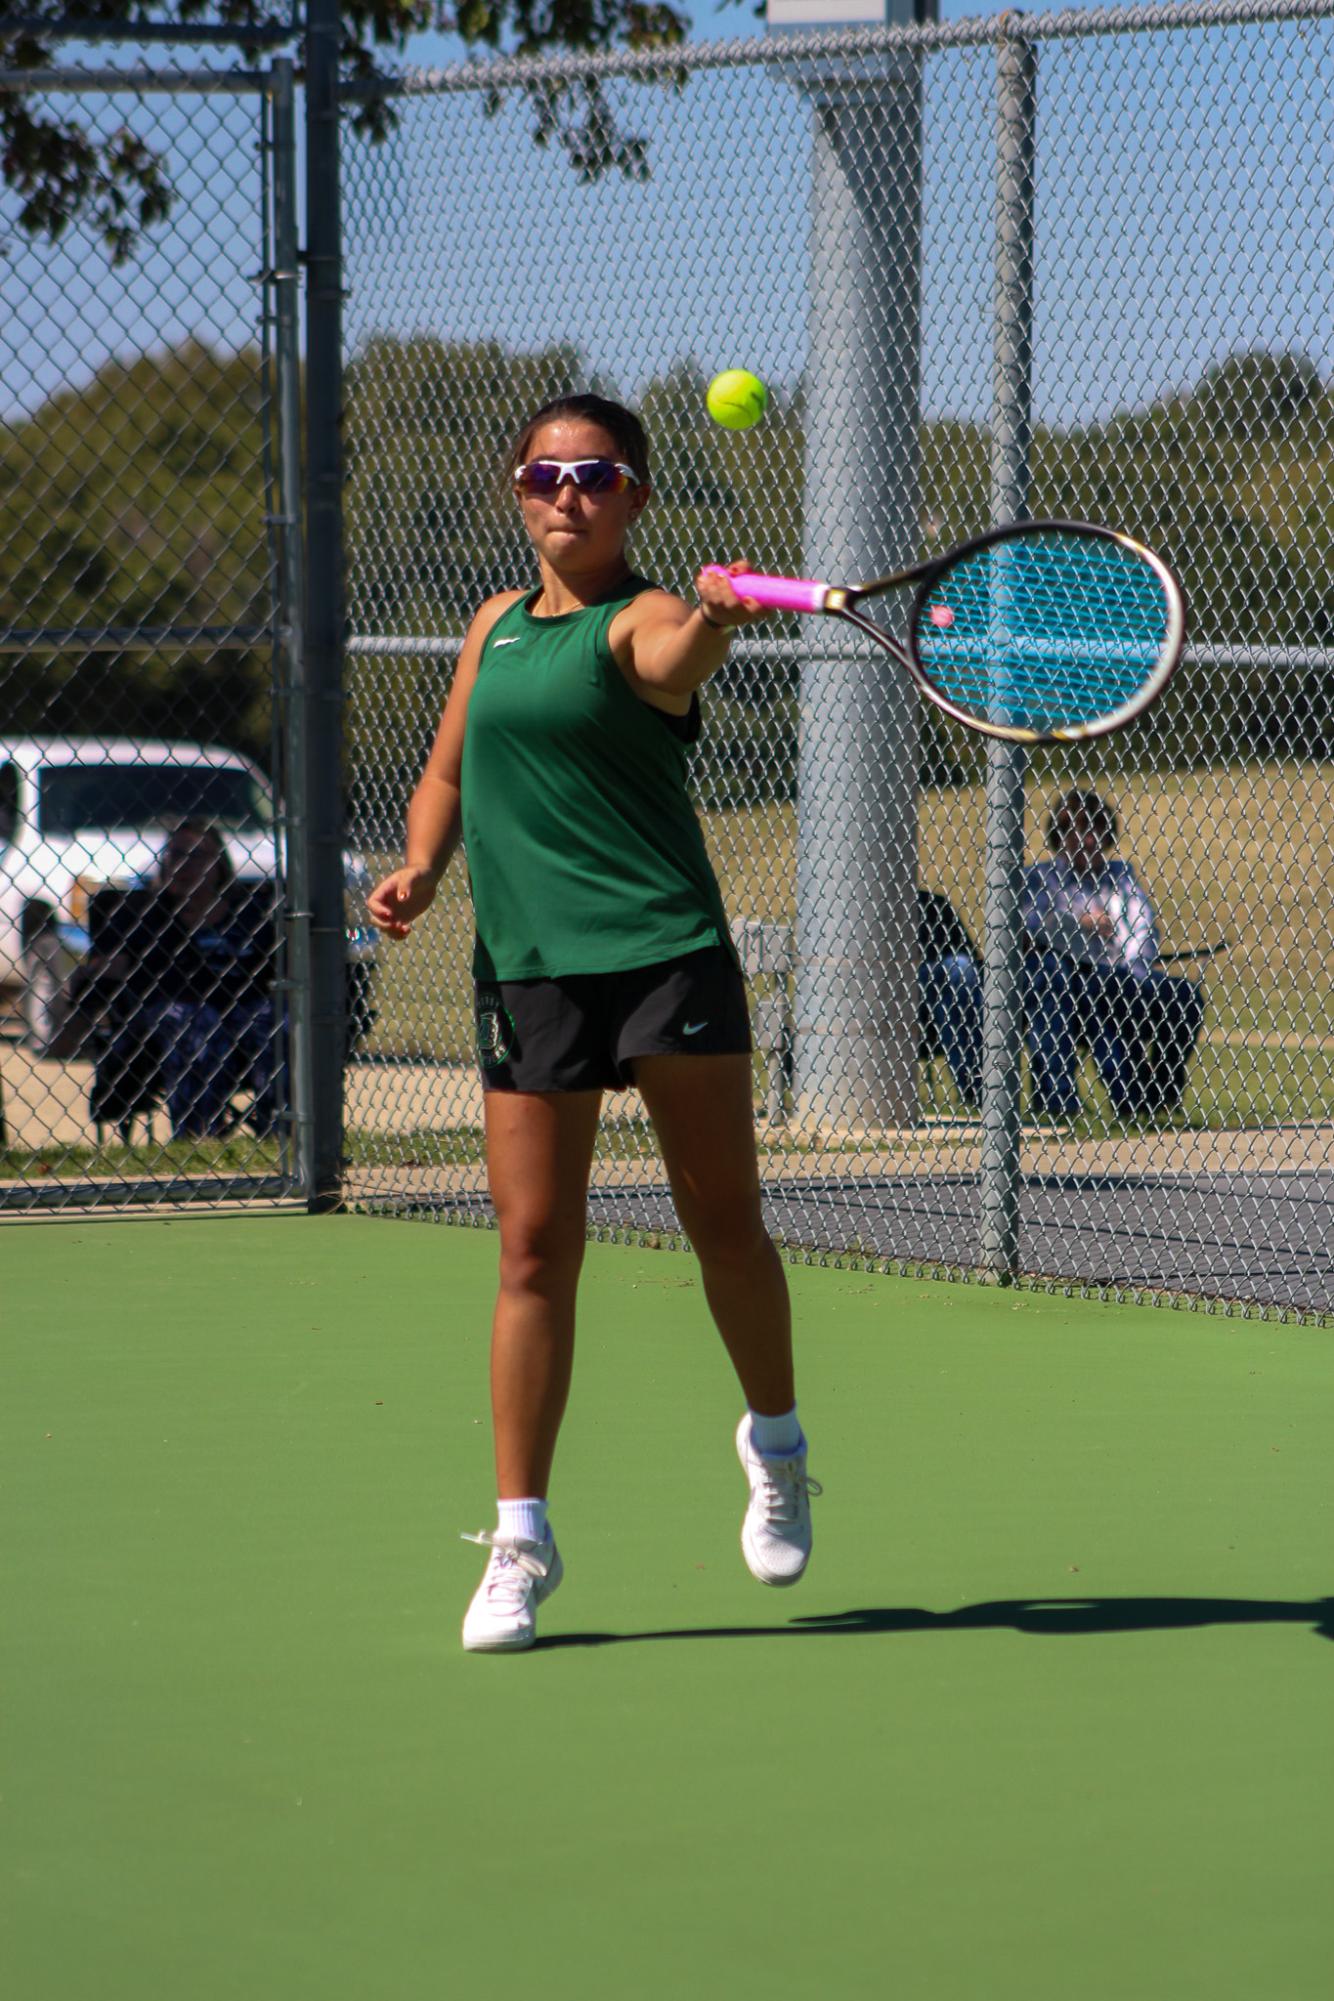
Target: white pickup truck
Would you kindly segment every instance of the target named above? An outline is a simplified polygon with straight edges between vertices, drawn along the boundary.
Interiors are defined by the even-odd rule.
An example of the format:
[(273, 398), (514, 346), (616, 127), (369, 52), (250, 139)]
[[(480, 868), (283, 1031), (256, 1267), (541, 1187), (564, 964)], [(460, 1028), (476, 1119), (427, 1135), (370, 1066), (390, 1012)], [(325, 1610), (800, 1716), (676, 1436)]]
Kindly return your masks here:
[[(17, 985), (25, 1038), (38, 1054), (47, 1052), (57, 1029), (62, 982), (88, 949), (86, 922), (89, 898), (103, 888), (131, 888), (151, 875), (168, 827), (183, 818), (203, 817), (222, 834), (238, 881), (272, 881), (277, 867), (274, 799), (268, 781), (251, 761), (223, 747), (138, 738), (0, 737), (0, 985)], [(369, 871), (359, 857), (344, 856), (348, 917), (348, 1009), (353, 1041), (365, 1033), (373, 1019), (370, 991), (378, 938), (364, 918)]]

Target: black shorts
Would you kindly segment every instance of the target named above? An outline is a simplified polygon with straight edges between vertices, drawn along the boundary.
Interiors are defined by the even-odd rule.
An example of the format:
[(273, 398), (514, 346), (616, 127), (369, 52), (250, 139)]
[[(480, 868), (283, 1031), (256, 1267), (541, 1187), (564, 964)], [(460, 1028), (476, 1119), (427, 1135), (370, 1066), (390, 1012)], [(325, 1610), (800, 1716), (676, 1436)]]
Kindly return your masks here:
[(628, 1087), (636, 1058), (662, 1054), (749, 1054), (751, 1042), (745, 981), (728, 950), (712, 945), (669, 960), (623, 972), (477, 984), (475, 996), (476, 1044), (484, 1089), (526, 1092), (551, 1092)]

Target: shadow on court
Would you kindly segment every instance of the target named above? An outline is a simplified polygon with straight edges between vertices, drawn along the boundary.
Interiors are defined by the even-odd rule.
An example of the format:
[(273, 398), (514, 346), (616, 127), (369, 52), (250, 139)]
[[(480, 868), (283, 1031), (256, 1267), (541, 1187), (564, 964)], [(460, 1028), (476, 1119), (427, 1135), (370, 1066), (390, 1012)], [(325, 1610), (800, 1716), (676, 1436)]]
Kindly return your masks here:
[(1085, 1636), (1097, 1634), (1183, 1630), (1222, 1625), (1307, 1624), (1317, 1636), (1334, 1640), (1334, 1597), (1300, 1601), (1170, 1597), (1008, 1600), (992, 1601), (940, 1613), (909, 1607), (863, 1608), (795, 1619), (784, 1625), (699, 1627), (624, 1633), (577, 1632), (537, 1639), (536, 1650), (674, 1640), (860, 1636), (980, 1630), (1005, 1630), (1040, 1636)]

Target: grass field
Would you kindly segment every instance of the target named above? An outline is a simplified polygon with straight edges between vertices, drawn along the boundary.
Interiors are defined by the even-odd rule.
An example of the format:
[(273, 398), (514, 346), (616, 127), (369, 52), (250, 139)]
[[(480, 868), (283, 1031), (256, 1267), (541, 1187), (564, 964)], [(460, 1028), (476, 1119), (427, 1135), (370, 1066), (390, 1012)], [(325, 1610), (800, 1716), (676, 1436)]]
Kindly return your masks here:
[[(1122, 813), (1126, 848), (1157, 901), (1168, 949), (1226, 937), (1230, 948), (1201, 971), (1208, 999), (1205, 1026), (1181, 1114), (1169, 1123), (1180, 1132), (1254, 1130), (1334, 1120), (1334, 1033), (1322, 885), (1334, 877), (1334, 785), (1327, 764), (1271, 763), (1219, 770), (1117, 775), (1103, 783)], [(378, 1018), (365, 1052), (370, 1060), (471, 1064), (471, 915), (464, 872), (456, 866), (446, 877), (434, 910), (405, 945), (385, 946), (376, 983)], [(704, 823), (729, 908), (737, 916), (793, 921), (795, 817), (789, 805), (707, 812)], [(30, 1179), (273, 1172), (275, 1149), (246, 1141), (125, 1148), (33, 1143), (32, 1133), (0, 1154), (0, 1176)], [(979, 787), (929, 788), (921, 797), (920, 874), (925, 885), (945, 890), (980, 941), (984, 801)], [(449, 1121), (446, 1133), (422, 1124), (408, 1134), (359, 1130), (362, 1093), (354, 1072), (349, 1098), (348, 1156), (353, 1164), (406, 1164), (426, 1153), (432, 1165), (477, 1157), (480, 1136)], [(1125, 1135), (1090, 1064), (1082, 1079), (1083, 1112), (1070, 1137), (1080, 1142)], [(1030, 790), (1028, 853), (1040, 853), (1045, 804), (1069, 772), (1036, 768)], [(944, 1063), (937, 1061), (922, 1103), (927, 1114), (960, 1112)], [(773, 1130), (766, 1136), (769, 1153), (799, 1154), (808, 1142)], [(634, 1134), (622, 1125), (614, 1142), (622, 1154), (634, 1152)], [(759, 1100), (768, 1097), (763, 1059), (756, 1064)]]
[(569, 1573), (531, 1656), (464, 1657), (457, 1630), (480, 1554), (454, 1537), (491, 1516), (484, 1349), (496, 1244), (490, 1234), (354, 1218), (268, 1217), (9, 1224), (3, 1232), (4, 1637), (5, 1991), (26, 2001), (188, 1994), (195, 2001), (415, 2001), (443, 1993), (749, 2001), (786, 1994), (938, 2001), (1323, 2001), (1328, 1989), (1334, 1738), (1328, 1512), (1334, 1354), (1328, 1332), (815, 1270), (794, 1271), (804, 1415), (820, 1480), (815, 1561), (799, 1592), (768, 1594), (746, 1577), (735, 1542), (743, 1492), (729, 1444), (738, 1402), (687, 1256), (592, 1246), (586, 1269), (580, 1362), (552, 1505)]
[[(1121, 773), (1105, 787), (1121, 811), (1126, 850), (1157, 900), (1165, 947), (1177, 950), (1227, 937), (1230, 948), (1205, 970), (1207, 1024), (1178, 1125), (1215, 1130), (1334, 1119), (1334, 1040), (1326, 928), (1312, 909), (1313, 886), (1334, 874), (1334, 789), (1327, 766), (1284, 763), (1167, 774)], [(433, 912), (404, 946), (385, 948), (377, 984), (378, 1019), (367, 1053), (471, 1062), (471, 915), (463, 871), (456, 868), (446, 877)], [(775, 805), (706, 813), (704, 826), (731, 913), (791, 923), (795, 914), (795, 812), (791, 806)], [(982, 939), (983, 794), (976, 786), (931, 789), (921, 795), (920, 874), (924, 885), (946, 891), (978, 941)], [(1122, 1131), (1090, 1066), (1086, 1066), (1080, 1138)], [(1068, 775), (1045, 773), (1030, 788), (1029, 855), (1042, 853), (1046, 801)], [(364, 1157), (388, 1162), (404, 1152), (400, 1140), (366, 1138), (354, 1142)], [(933, 1087), (944, 1110), (958, 1110), (944, 1065), (937, 1064)]]
[[(1165, 948), (1181, 950), (1227, 937), (1231, 948), (1207, 968), (1208, 1037), (1268, 1037), (1266, 1050), (1230, 1041), (1199, 1113), (1210, 1123), (1225, 1119), (1231, 1090), (1267, 1117), (1323, 1116), (1307, 1108), (1300, 1055), (1334, 1036), (1329, 1009), (1329, 953), (1319, 887), (1334, 876), (1334, 783), (1327, 765), (1286, 763), (1178, 773), (1121, 773), (1105, 787), (1120, 809), (1126, 852), (1157, 902)], [(405, 945), (385, 952), (377, 985), (378, 1019), (369, 1051), (466, 1062), (471, 1054), (470, 985), (471, 917), (463, 871), (456, 867), (446, 877), (434, 910)], [(703, 819), (727, 905), (733, 915), (791, 923), (795, 913), (795, 810), (789, 805), (710, 812)], [(979, 943), (982, 937), (984, 802), (980, 786), (926, 790), (921, 803), (920, 880), (949, 895)], [(1044, 773), (1030, 788), (1029, 855), (1045, 853), (1042, 828), (1048, 800), (1069, 775)], [(1284, 1051), (1284, 1037), (1303, 1046)]]
[(0, 1178), (19, 1177), (39, 1180), (49, 1177), (63, 1180), (89, 1178), (164, 1179), (178, 1176), (237, 1177), (272, 1176), (281, 1172), (279, 1145), (243, 1132), (229, 1138), (123, 1143), (115, 1139), (102, 1147), (53, 1145), (34, 1149), (14, 1146), (0, 1149)]

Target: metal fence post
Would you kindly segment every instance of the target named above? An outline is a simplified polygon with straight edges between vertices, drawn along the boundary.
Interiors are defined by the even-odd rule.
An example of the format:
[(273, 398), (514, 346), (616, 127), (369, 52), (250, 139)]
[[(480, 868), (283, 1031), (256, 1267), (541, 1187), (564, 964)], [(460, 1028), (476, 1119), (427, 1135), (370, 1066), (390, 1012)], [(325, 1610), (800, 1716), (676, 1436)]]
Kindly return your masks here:
[(283, 881), (286, 924), (286, 1008), (291, 1067), (290, 1105), (294, 1175), (298, 1188), (309, 1198), (314, 1188), (311, 1052), (311, 997), (305, 731), (304, 578), (301, 491), (301, 392), (299, 326), (299, 268), (294, 63), (285, 57), (272, 65), (272, 230), (270, 279), (274, 302), (274, 354), (277, 413), (277, 588), (281, 673), (278, 731), (282, 812), (284, 816)]
[(343, 1078), (346, 1038), (346, 920), (344, 907), (342, 766), (344, 585), (342, 522), (342, 277), (338, 60), (339, 18), (338, 0), (310, 0), (306, 29), (306, 405), (305, 454), (307, 561), (306, 637), (302, 697), (305, 706), (304, 781), (311, 986), (310, 1057), (311, 1122), (308, 1203), (313, 1211), (334, 1208), (342, 1200)]
[[(907, 48), (868, 63), (812, 62), (804, 81), (814, 112), (805, 521), (807, 574), (849, 581), (912, 561), (920, 541), (920, 358), (922, 54)], [(911, 1124), (917, 1113), (917, 797), (920, 721), (917, 705), (892, 678), (870, 667), (859, 647), (811, 637), (802, 672), (799, 753), (795, 1096), (799, 1116), (825, 1126)], [(915, 18), (914, 5), (888, 7), (890, 21)]]
[[(1023, 972), (1019, 922), (1024, 848), (1025, 751), (1019, 746), (990, 741), (987, 751), (982, 1124), (982, 1254), (984, 1269), (1001, 1284), (1011, 1281), (1018, 1270)], [(997, 165), (990, 499), (992, 523), (999, 525), (1027, 519), (1030, 478), (1036, 128), (1036, 47), (1016, 30), (1006, 30), (997, 51)]]

